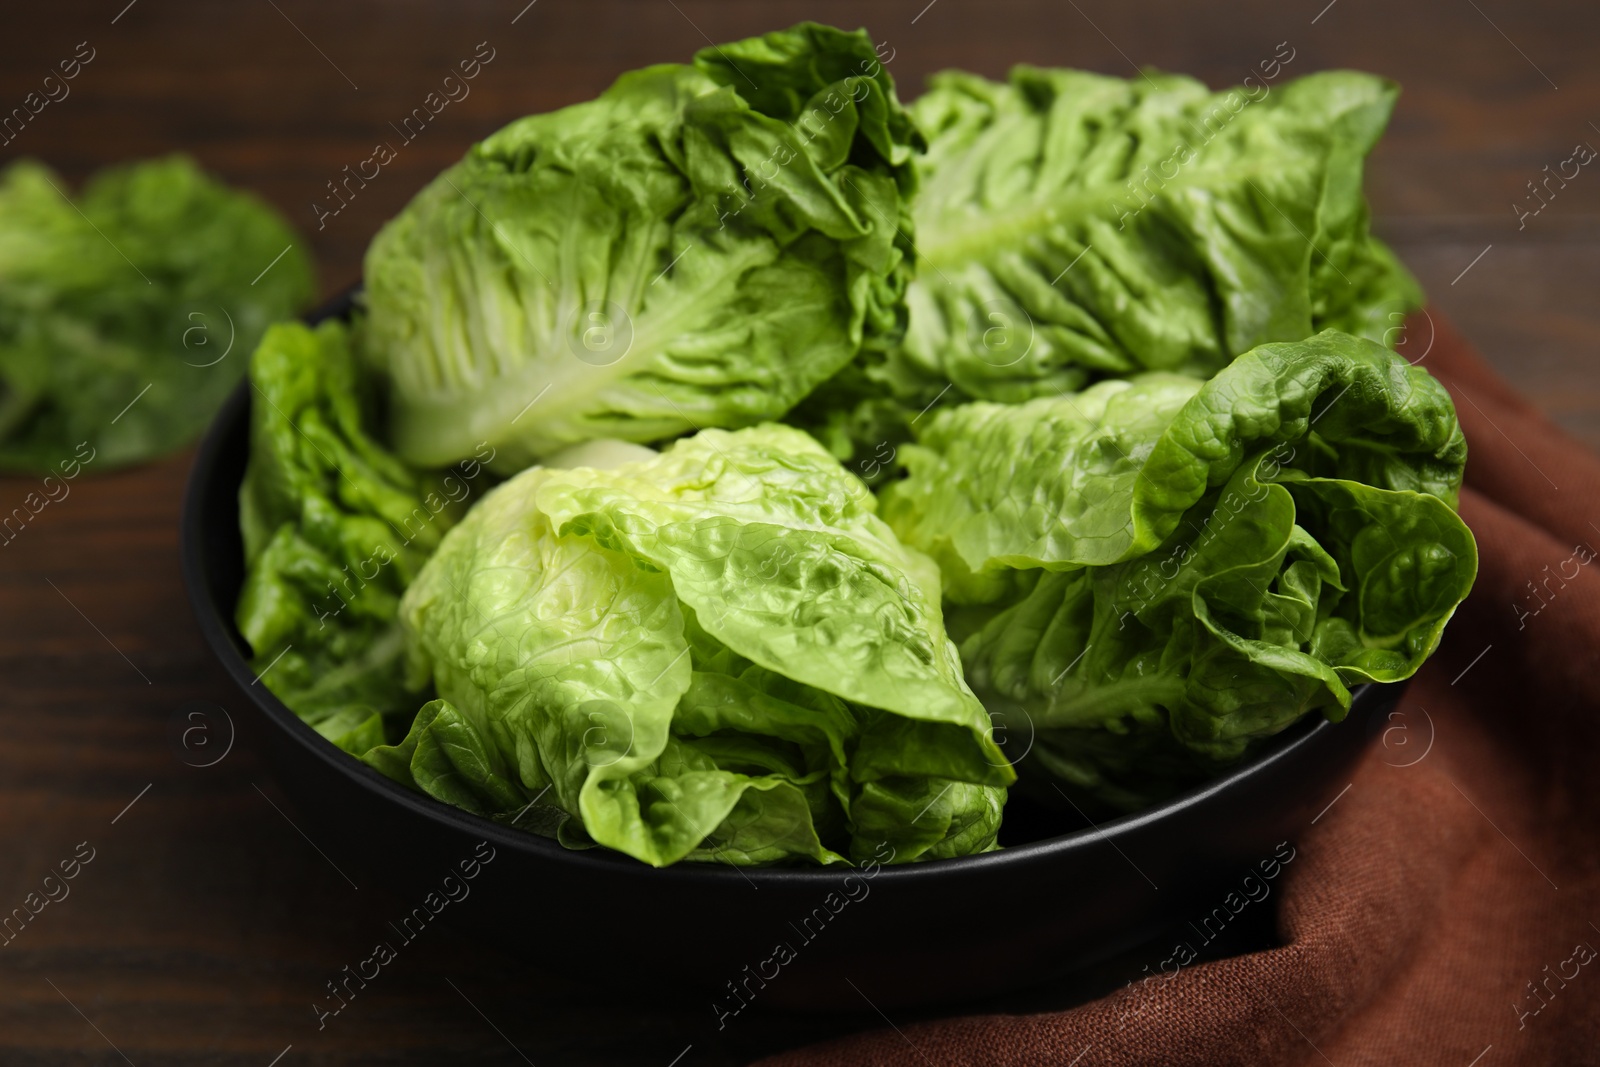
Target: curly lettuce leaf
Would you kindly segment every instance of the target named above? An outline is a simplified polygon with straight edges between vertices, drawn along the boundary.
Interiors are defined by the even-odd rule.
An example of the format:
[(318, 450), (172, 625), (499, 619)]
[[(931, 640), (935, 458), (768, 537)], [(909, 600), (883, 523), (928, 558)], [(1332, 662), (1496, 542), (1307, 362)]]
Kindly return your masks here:
[(224, 186), (183, 156), (106, 169), (93, 177), (74, 202), (61, 178), (36, 161), (13, 162), (0, 176), (0, 468), (46, 470), (87, 441), (95, 449), (96, 467), (124, 465), (172, 451), (196, 437), (243, 374), (248, 357), (269, 324), (295, 314), (313, 294), (311, 263), (297, 236), (273, 210), (253, 196)]
[(522, 826), (571, 812), (579, 820), (559, 824), (559, 835), (569, 843), (599, 842), (659, 867), (688, 857), (752, 864), (802, 857), (825, 863), (839, 859), (820, 842), (815, 824), (827, 810), (827, 769), (817, 767), (816, 745), (830, 725), (814, 710), (791, 703), (745, 670), (731, 675), (703, 641), (691, 657), (686, 620), (665, 576), (579, 537), (558, 535), (546, 515), (529, 508), (537, 485), (556, 473), (535, 468), (484, 499), (406, 597), (404, 616), (418, 665), (449, 698), (425, 706), (402, 744), (367, 752), (365, 759), (392, 777), (448, 803)]
[(1044, 566), (1057, 569), (1115, 562), (1143, 548), (1129, 519), (1133, 499), (1147, 476), (1145, 469), (1155, 442), (1202, 386), (1200, 379), (1154, 372), (1131, 380), (1104, 381), (1075, 395), (1037, 400), (1016, 406), (977, 402), (930, 414), (915, 443), (898, 449), (898, 460), (911, 474), (883, 491), (884, 515), (902, 538), (941, 562), (948, 597), (958, 602), (984, 601), (999, 572), (1017, 567)]
[(397, 452), (415, 463), (442, 464), (462, 459), (482, 439), (498, 449), (500, 469), (510, 473), (565, 446), (600, 436), (649, 443), (708, 426), (743, 426), (780, 416), (863, 349), (880, 351), (897, 342), (904, 325), (903, 295), (910, 269), (910, 158), (921, 143), (866, 35), (804, 23), (790, 30), (704, 50), (687, 66), (661, 65), (626, 74), (596, 100), (520, 120), (491, 136), (421, 192), (374, 240), (365, 263), (375, 363), (392, 385), (392, 438)]
[(1448, 396), (1430, 376), (1370, 341), (1327, 331), (1302, 343), (1265, 345), (1240, 357), (1209, 382), (1186, 387), (1165, 375), (1102, 383), (1078, 395), (1010, 407), (974, 403), (931, 419), (917, 446), (904, 451), (910, 477), (886, 491), (885, 517), (907, 543), (928, 550), (944, 567), (951, 595), (963, 601), (951, 616), (969, 683), (1009, 734), (1029, 733), (1036, 766), (1112, 808), (1139, 807), (1225, 767), (1311, 710), (1341, 718), (1356, 683), (1405, 679), (1431, 654), (1476, 574), (1476, 545), (1453, 508), (1465, 464), (1465, 446)]
[(1149, 553), (1171, 535), (1190, 508), (1256, 454), (1272, 452), (1274, 470), (1292, 465), (1313, 475), (1333, 474), (1384, 489), (1423, 492), (1454, 505), (1461, 485), (1466, 446), (1449, 395), (1435, 378), (1371, 341), (1327, 330), (1300, 342), (1263, 345), (1243, 355), (1207, 382), (1163, 373), (1099, 383), (1079, 393), (1014, 405), (972, 403), (931, 413), (899, 457), (910, 476), (884, 489), (884, 515), (904, 541), (941, 561), (948, 595), (959, 602), (979, 602), (1004, 592), (1006, 570), (1031, 567), (1062, 569), (1108, 565)]
[(1304, 524), (1319, 531), (1319, 540), (1343, 575), (1352, 575), (1356, 599), (1313, 633), (1312, 654), (1336, 666), (1346, 683), (1407, 679), (1437, 646), (1450, 615), (1469, 592), (1477, 565), (1475, 541), (1452, 509), (1436, 496), (1406, 491), (1396, 493), (1345, 479), (1309, 477), (1285, 470), (1283, 484), (1289, 490)]
[(333, 320), (314, 328), (296, 323), (271, 327), (251, 360), (250, 456), (239, 494), (246, 569), (235, 621), (254, 652), (252, 664), (266, 686), (298, 715), (340, 747), (357, 755), (385, 741), (384, 717), (415, 711), (418, 697), (401, 672), (403, 644), (398, 622), (400, 596), (456, 517), (478, 471), (477, 462), (454, 474), (426, 477), (393, 456), (368, 433), (350, 328)]
[(1153, 73), (1126, 80), (1083, 72), (1021, 67), (1003, 84), (955, 71), (937, 76), (911, 112), (930, 140), (914, 209), (919, 269), (906, 297), (911, 315), (904, 343), (885, 360), (864, 359), (866, 377), (916, 410), (949, 385), (966, 398), (1013, 403), (1079, 389), (1093, 379), (1156, 370), (1210, 376), (1236, 356), (1266, 341), (1294, 341), (1335, 326), (1379, 341), (1420, 299), (1420, 290), (1389, 253), (1370, 236), (1361, 180), (1364, 160), (1383, 130), (1397, 94), (1394, 84), (1356, 72), (1325, 72), (1275, 87), (1212, 93), (1190, 78)]
[[(1477, 565), (1471, 535), (1449, 507), (1435, 497), (1326, 479), (1310, 492), (1300, 483), (1274, 484), (1257, 481), (1258, 468), (1244, 468), (1185, 521), (1188, 534), (1133, 562), (1066, 572), (1030, 571), (1025, 595), (990, 616), (961, 646), (970, 683), (1001, 720), (1031, 736), (1039, 765), (1113, 808), (1142, 806), (1214, 773), (1313, 710), (1339, 720), (1349, 706), (1351, 685), (1408, 678), (1437, 646), (1443, 627), (1469, 591)], [(1332, 495), (1347, 509), (1336, 523), (1319, 504), (1301, 505), (1310, 493)], [(1359, 530), (1349, 542), (1340, 526)]]
[(986, 714), (964, 682), (938, 610), (938, 577), (928, 560), (903, 548), (874, 513), (872, 496), (810, 437), (771, 425), (734, 432), (704, 431), (652, 459), (605, 469), (530, 469), (489, 494), (444, 541), (405, 596), (401, 609), (416, 681), (431, 680), (442, 699), (401, 745), (367, 754), (387, 774), (471, 811), (516, 821), (529, 804), (575, 816), (561, 829), (565, 841), (591, 840), (659, 867), (688, 858), (747, 864), (881, 855), (886, 843), (901, 861), (991, 849), (1010, 769), (992, 739)]

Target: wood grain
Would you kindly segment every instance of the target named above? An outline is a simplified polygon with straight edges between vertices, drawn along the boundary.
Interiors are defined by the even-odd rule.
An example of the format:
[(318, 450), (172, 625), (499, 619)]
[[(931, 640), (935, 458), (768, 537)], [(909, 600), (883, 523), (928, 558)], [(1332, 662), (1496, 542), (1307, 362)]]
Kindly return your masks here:
[[(1600, 10), (1549, 0), (1527, 3), (1224, 2), (901, 2), (645, 0), (459, 2), (111, 0), (32, 5), (0, 15), (0, 114), (8, 111), (83, 40), (96, 50), (66, 99), (45, 108), (0, 155), (43, 157), (76, 182), (104, 163), (180, 150), (274, 202), (311, 237), (328, 294), (357, 278), (365, 242), (417, 189), (477, 139), (517, 116), (590, 97), (623, 70), (806, 18), (867, 27), (896, 49), (891, 69), (909, 94), (927, 73), (954, 64), (997, 76), (1014, 62), (1074, 65), (1125, 75), (1147, 64), (1227, 83), (1288, 41), (1293, 75), (1341, 65), (1377, 71), (1405, 84), (1401, 107), (1368, 172), (1377, 222), (1436, 302), (1518, 387), (1589, 446), (1600, 446), (1600, 174), (1586, 170), (1521, 229), (1510, 205), (1580, 140), (1600, 145)], [(130, 1064), (412, 1064), (730, 1064), (830, 1034), (883, 1025), (876, 1011), (822, 1018), (748, 1012), (720, 1033), (708, 1006), (675, 999), (669, 960), (715, 932), (715, 916), (661, 917), (652, 961), (619, 961), (616, 988), (660, 987), (652, 1007), (622, 1006), (614, 991), (570, 979), (559, 960), (520, 959), (435, 928), (321, 1032), (309, 1005), (338, 967), (362, 955), (397, 902), (376, 885), (352, 884), (304, 838), (254, 753), (260, 740), (244, 728), (226, 759), (203, 769), (180, 762), (172, 720), (194, 700), (240, 708), (200, 642), (179, 578), (176, 529), (187, 455), (126, 472), (84, 475), (0, 551), (0, 915), (19, 905), (83, 841), (96, 851), (60, 899), (0, 948), (0, 1060), (9, 1065)], [(359, 162), (480, 41), (495, 51), (467, 98), (450, 106), (320, 231), (311, 207), (345, 165)], [(1111, 988), (1147, 961), (1137, 955), (988, 1009), (1016, 1011), (1073, 1003)], [(34, 483), (0, 478), (0, 510), (20, 502)], [(987, 921), (980, 901), (963, 921)]]

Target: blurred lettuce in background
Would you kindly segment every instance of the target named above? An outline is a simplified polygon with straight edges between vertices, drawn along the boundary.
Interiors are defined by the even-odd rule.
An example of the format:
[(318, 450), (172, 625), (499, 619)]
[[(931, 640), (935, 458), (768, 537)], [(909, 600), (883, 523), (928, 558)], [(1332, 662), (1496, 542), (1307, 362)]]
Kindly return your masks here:
[(198, 435), (245, 371), (246, 362), (269, 324), (300, 312), (313, 294), (312, 266), (296, 235), (277, 213), (253, 195), (228, 188), (182, 156), (108, 168), (91, 178), (75, 202), (62, 179), (37, 161), (17, 161), (0, 173), (0, 469), (47, 470), (86, 440), (94, 449), (96, 469), (132, 463), (178, 449)]

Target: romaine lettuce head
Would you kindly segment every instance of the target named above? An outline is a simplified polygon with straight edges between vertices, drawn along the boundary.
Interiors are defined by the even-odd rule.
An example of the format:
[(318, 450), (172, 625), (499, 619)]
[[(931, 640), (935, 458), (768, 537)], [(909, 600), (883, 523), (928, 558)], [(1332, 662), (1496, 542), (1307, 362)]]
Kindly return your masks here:
[(180, 156), (105, 169), (92, 178), (74, 202), (60, 176), (32, 160), (13, 163), (0, 174), (0, 468), (48, 470), (88, 443), (96, 470), (135, 462), (178, 448), (197, 435), (238, 380), (267, 325), (296, 313), (312, 295), (311, 264), (296, 235), (272, 209), (249, 194), (230, 189)]
[(1396, 336), (1404, 313), (1420, 305), (1420, 290), (1388, 250), (1371, 237), (1362, 184), (1363, 162), (1386, 124), (1398, 90), (1391, 82), (1356, 72), (1325, 72), (1286, 83), (1213, 93), (1191, 78), (1150, 72), (1127, 80), (1079, 71), (1023, 67), (1002, 84), (957, 71), (938, 75), (910, 108), (930, 145), (917, 164), (920, 189), (913, 210), (918, 258), (904, 343), (884, 358), (867, 352), (858, 371), (826, 386), (798, 421), (817, 428), (841, 456), (874, 448), (858, 424), (875, 431), (884, 423), (883, 395), (897, 399), (907, 421), (935, 398), (947, 405), (965, 398), (1014, 403), (1080, 389), (1090, 381), (1156, 370), (1207, 376), (1261, 342), (1299, 340), (1330, 327), (1378, 340)]
[(1158, 373), (1098, 384), (1081, 393), (1010, 406), (974, 403), (929, 416), (917, 444), (901, 450), (910, 477), (885, 489), (884, 517), (906, 543), (930, 553), (943, 568), (967, 679), (1010, 738), (1032, 738), (1032, 763), (1114, 807), (1138, 807), (1225, 765), (1313, 709), (1342, 718), (1354, 683), (1406, 679), (1431, 652), (1476, 575), (1476, 544), (1454, 510), (1465, 462), (1465, 443), (1448, 395), (1435, 379), (1373, 342), (1329, 330), (1303, 342), (1265, 345), (1246, 353), (1205, 383)]
[(421, 192), (373, 241), (365, 268), (373, 357), (392, 387), (392, 443), (404, 458), (426, 466), (455, 462), (487, 439), (508, 474), (569, 444), (598, 437), (650, 443), (707, 426), (744, 426), (780, 416), (863, 349), (888, 348), (902, 333), (910, 253), (911, 156), (921, 143), (865, 33), (808, 25), (702, 51), (690, 65), (662, 65), (628, 73), (595, 100), (520, 120), (491, 136)]
[(992, 849), (1011, 768), (997, 748), (983, 708), (967, 687), (941, 619), (937, 571), (926, 557), (903, 546), (875, 514), (873, 496), (813, 440), (796, 430), (768, 425), (734, 432), (706, 430), (651, 459), (606, 469), (534, 467), (494, 490), (451, 531), (405, 595), (400, 611), (416, 682), (433, 681), (440, 699), (424, 709), (404, 743), (367, 754), (383, 772), (449, 803), (523, 825), (560, 823), (563, 840), (596, 842), (657, 866), (687, 858), (746, 864), (891, 855), (899, 862)]

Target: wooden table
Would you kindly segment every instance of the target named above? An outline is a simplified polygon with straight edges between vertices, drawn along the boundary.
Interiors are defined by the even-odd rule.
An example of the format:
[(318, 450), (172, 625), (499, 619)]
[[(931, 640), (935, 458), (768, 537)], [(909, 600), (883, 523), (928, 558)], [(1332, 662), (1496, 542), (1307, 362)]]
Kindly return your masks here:
[[(1553, 0), (1378, 4), (1365, 0), (1218, 3), (923, 0), (741, 4), (695, 0), (375, 2), (103, 0), (31, 5), (0, 18), (0, 108), (10, 109), (83, 40), (95, 51), (65, 100), (49, 106), (0, 156), (36, 154), (76, 181), (105, 163), (184, 149), (232, 182), (258, 190), (311, 235), (328, 294), (356, 279), (366, 240), (418, 187), (476, 140), (515, 117), (590, 97), (621, 71), (806, 18), (867, 27), (897, 50), (891, 69), (909, 92), (930, 71), (957, 64), (996, 77), (1014, 62), (1073, 65), (1126, 75), (1145, 63), (1228, 84), (1287, 42), (1293, 74), (1345, 65), (1385, 73), (1406, 85), (1396, 118), (1368, 173), (1377, 224), (1447, 312), (1508, 377), (1587, 444), (1600, 447), (1600, 174), (1585, 171), (1521, 229), (1512, 205), (1580, 140), (1600, 145), (1600, 13)], [(669, 966), (633, 969), (620, 981), (664, 986), (652, 1008), (619, 1007), (612, 991), (574, 979), (555, 961), (515, 957), (436, 928), (321, 1033), (310, 1002), (397, 902), (373, 884), (354, 890), (305, 837), (254, 753), (260, 740), (242, 728), (232, 752), (209, 768), (182, 763), (171, 725), (192, 700), (240, 706), (203, 648), (179, 579), (176, 530), (187, 455), (131, 471), (81, 479), (0, 552), (0, 910), (20, 905), (59, 861), (94, 850), (64, 899), (50, 905), (0, 952), (0, 1062), (7, 1064), (191, 1064), (731, 1064), (824, 1036), (884, 1024), (875, 1013), (821, 1018), (750, 1012), (719, 1034), (707, 1005), (675, 999)], [(360, 162), (481, 41), (494, 54), (467, 98), (451, 105), (338, 215), (318, 225), (312, 206), (345, 165)], [(1075, 1003), (1116, 986), (1137, 963), (1119, 960), (1092, 974), (983, 1008), (1023, 1010)], [(22, 500), (34, 482), (0, 478), (0, 510)], [(665, 940), (662, 956), (693, 949)]]

